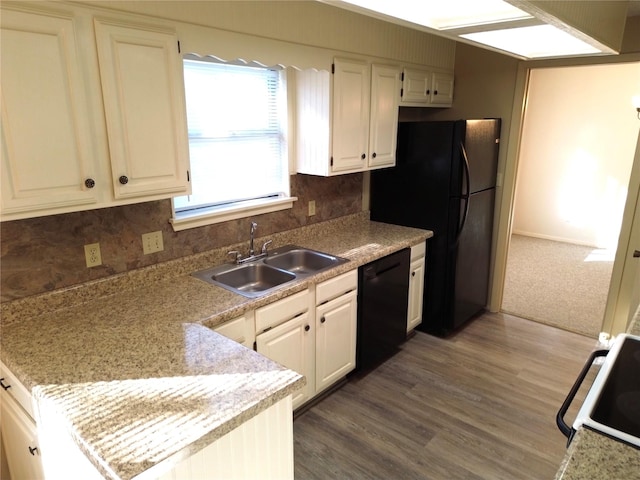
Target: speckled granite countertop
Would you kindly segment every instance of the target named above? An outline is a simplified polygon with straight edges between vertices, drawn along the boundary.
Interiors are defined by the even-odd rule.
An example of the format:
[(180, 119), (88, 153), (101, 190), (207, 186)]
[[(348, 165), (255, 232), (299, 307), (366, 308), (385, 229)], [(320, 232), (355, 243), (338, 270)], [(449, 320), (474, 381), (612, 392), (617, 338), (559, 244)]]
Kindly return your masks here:
[[(128, 479), (179, 453), (183, 458), (196, 452), (302, 386), (305, 378), (208, 329), (256, 308), (306, 288), (310, 283), (327, 279), (403, 248), (422, 242), (432, 234), (428, 231), (369, 222), (367, 216), (357, 215), (273, 235), (274, 247), (292, 243), (348, 258), (348, 262), (258, 299), (249, 299), (191, 277), (188, 273), (225, 262), (227, 248), (144, 269), (74, 288), (2, 304), (2, 331), (0, 357), (4, 363), (32, 393), (41, 411), (60, 416), (80, 447), (105, 477)], [(153, 435), (130, 436), (131, 426), (146, 424)]]
[[(602, 434), (586, 428), (579, 428), (573, 438), (556, 476), (556, 480), (582, 480), (591, 479), (640, 480), (640, 450), (622, 442), (614, 440)], [(639, 307), (627, 332), (635, 335), (640, 335), (640, 309)]]

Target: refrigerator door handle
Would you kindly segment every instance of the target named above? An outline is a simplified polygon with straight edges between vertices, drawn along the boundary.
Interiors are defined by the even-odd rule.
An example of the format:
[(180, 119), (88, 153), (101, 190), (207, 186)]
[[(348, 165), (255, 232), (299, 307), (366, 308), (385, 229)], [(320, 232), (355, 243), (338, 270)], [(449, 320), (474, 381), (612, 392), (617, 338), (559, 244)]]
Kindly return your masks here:
[(462, 155), (463, 162), (462, 163), (465, 176), (466, 184), (466, 192), (461, 195), (461, 199), (465, 202), (464, 212), (462, 220), (459, 225), (454, 246), (458, 244), (461, 234), (466, 222), (469, 210), (470, 182), (470, 175), (468, 157), (463, 142), (460, 142), (460, 147)]

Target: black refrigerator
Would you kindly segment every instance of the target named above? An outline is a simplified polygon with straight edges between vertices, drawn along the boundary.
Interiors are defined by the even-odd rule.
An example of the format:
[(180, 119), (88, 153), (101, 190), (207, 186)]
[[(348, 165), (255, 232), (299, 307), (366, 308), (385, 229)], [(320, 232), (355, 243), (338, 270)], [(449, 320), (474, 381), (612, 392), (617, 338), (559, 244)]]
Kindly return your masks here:
[(423, 309), (423, 322), (418, 328), (423, 331), (440, 336), (446, 336), (483, 311), (487, 303), (500, 130), (500, 119), (399, 122), (396, 167), (371, 172), (371, 220), (431, 230), (435, 234), (428, 240)]

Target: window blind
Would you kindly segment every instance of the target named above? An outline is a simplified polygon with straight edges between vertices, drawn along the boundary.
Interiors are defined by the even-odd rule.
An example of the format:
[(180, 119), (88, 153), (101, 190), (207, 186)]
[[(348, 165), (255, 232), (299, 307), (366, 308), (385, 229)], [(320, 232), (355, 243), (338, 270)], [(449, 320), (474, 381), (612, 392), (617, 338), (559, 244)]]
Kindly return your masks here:
[(178, 211), (209, 207), (218, 207), (248, 200), (288, 195), (288, 171), (284, 146), (284, 138), (280, 112), (281, 74), (276, 70), (190, 60), (184, 60), (184, 72), (192, 185), (192, 195), (174, 198), (174, 208)]

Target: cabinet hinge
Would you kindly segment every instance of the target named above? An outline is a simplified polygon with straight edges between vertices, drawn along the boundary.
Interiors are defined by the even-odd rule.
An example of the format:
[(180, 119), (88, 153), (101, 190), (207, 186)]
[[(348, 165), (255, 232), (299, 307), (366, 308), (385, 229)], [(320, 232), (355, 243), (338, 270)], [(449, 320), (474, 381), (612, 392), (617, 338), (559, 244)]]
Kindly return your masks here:
[(178, 53), (181, 53), (181, 50), (180, 41), (177, 41)]
[(404, 81), (404, 72), (402, 72), (401, 75), (401, 81)]
[(254, 341), (253, 346), (253, 350), (256, 351), (257, 351), (257, 343), (258, 342)]
[(400, 95), (401, 99), (403, 96), (403, 88), (401, 88)]
[(187, 182), (190, 182), (190, 173), (188, 169), (187, 172)]
[(335, 65), (336, 64), (332, 63), (332, 68), (331, 73), (334, 74), (335, 74)]
[(330, 160), (330, 166), (333, 166), (334, 162), (333, 157), (331, 157)]

